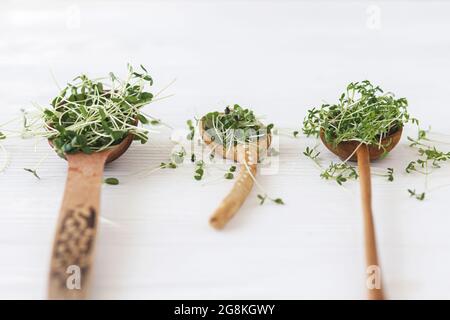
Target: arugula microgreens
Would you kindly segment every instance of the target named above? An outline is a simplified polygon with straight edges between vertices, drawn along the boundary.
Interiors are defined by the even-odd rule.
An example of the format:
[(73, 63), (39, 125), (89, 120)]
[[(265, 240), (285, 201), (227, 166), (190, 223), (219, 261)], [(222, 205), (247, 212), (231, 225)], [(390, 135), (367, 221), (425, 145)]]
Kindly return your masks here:
[[(109, 78), (91, 79), (84, 74), (77, 77), (63, 89), (58, 96), (53, 99), (50, 107), (43, 110), (42, 116), (46, 132), (40, 134), (50, 140), (58, 154), (62, 156), (66, 153), (73, 153), (81, 151), (85, 153), (98, 152), (118, 144), (129, 134), (133, 134), (135, 140), (139, 140), (144, 144), (148, 139), (148, 131), (137, 126), (137, 120), (144, 124), (153, 123), (158, 124), (158, 120), (152, 120), (141, 112), (141, 108), (151, 102), (154, 95), (146, 90), (146, 86), (151, 86), (154, 82), (145, 68), (141, 64), (141, 72), (135, 71), (132, 66), (128, 64), (128, 74), (125, 80), (119, 79), (111, 72)], [(28, 129), (26, 118), (24, 122), (25, 129)]]
[[(433, 145), (430, 144), (436, 141), (429, 138), (427, 134), (428, 132), (422, 129), (418, 128), (417, 138), (407, 137), (408, 141), (411, 141), (410, 146), (416, 149), (419, 155), (419, 158), (413, 161), (409, 162), (405, 169), (406, 173), (411, 173), (416, 172), (425, 175), (425, 187), (427, 190), (428, 178), (433, 169), (441, 168), (441, 164), (450, 160), (450, 152), (444, 152), (439, 150)], [(419, 193), (417, 194), (415, 190), (408, 189), (409, 194), (419, 200), (424, 200), (425, 196), (425, 192)]]
[[(340, 143), (346, 141), (356, 141), (369, 145), (375, 145), (382, 149), (386, 147), (381, 142), (385, 137), (399, 129), (409, 122), (418, 123), (417, 119), (411, 118), (407, 110), (408, 103), (405, 98), (396, 99), (392, 93), (384, 93), (380, 87), (372, 85), (368, 80), (350, 83), (341, 95), (337, 104), (324, 104), (318, 108), (313, 108), (309, 110), (303, 122), (303, 133), (307, 136), (313, 136), (318, 137), (322, 130), (326, 140), (336, 146)], [(321, 173), (321, 178), (334, 180), (340, 185), (350, 179), (357, 179), (358, 175), (354, 167), (345, 162), (336, 164), (332, 162), (327, 169)], [(318, 158), (319, 153), (314, 149), (307, 147), (303, 154), (312, 160), (321, 168)], [(387, 177), (388, 181), (394, 181), (393, 168), (388, 168), (386, 174), (377, 174)], [(294, 131), (294, 137), (298, 135), (298, 131)]]

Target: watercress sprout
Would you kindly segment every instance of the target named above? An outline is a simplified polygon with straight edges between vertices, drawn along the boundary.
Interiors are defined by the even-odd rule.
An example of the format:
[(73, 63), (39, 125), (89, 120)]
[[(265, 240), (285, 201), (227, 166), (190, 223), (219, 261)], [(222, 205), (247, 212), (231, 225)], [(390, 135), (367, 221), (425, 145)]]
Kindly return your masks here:
[(308, 136), (318, 136), (322, 129), (326, 140), (336, 145), (344, 141), (357, 141), (369, 145), (376, 145), (384, 149), (381, 140), (387, 136), (400, 128), (411, 119), (407, 109), (408, 104), (405, 98), (396, 99), (393, 93), (384, 93), (380, 87), (372, 85), (369, 81), (365, 80), (366, 81), (350, 83), (335, 104), (324, 104), (320, 107), (309, 110), (303, 122), (303, 132)]

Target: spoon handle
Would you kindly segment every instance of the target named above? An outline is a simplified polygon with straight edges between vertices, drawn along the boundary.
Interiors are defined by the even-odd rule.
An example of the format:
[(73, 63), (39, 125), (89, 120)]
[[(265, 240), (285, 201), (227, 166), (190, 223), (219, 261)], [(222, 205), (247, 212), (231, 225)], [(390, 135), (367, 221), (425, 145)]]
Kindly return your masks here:
[(86, 299), (90, 275), (92, 271), (93, 255), (99, 212), (101, 187), (104, 167), (107, 154), (103, 153), (96, 153), (90, 154), (78, 153), (66, 156), (68, 161), (68, 172), (63, 200), (60, 211), (53, 247), (49, 279), (48, 295), (50, 299)]
[(241, 164), (240, 168), (240, 172), (238, 178), (229, 194), (224, 198), (222, 202), (212, 215), (209, 222), (214, 228), (218, 229), (222, 229), (232, 217), (233, 217), (244, 202), (252, 189), (254, 182), (252, 176), (255, 177), (257, 170), (257, 164)]
[[(369, 151), (367, 145), (362, 144), (362, 145), (358, 147), (356, 152), (358, 161), (358, 167), (360, 179), (361, 197), (363, 214), (365, 245), (367, 273), (371, 273), (373, 278), (374, 279), (368, 279), (367, 285), (368, 289), (368, 296), (370, 300), (384, 300), (383, 293), (381, 286), (381, 278), (375, 278), (381, 276), (377, 256), (376, 239), (373, 218), (371, 200), (371, 185), (370, 162)], [(369, 287), (369, 280), (374, 280), (370, 284), (375, 284), (375, 288)]]

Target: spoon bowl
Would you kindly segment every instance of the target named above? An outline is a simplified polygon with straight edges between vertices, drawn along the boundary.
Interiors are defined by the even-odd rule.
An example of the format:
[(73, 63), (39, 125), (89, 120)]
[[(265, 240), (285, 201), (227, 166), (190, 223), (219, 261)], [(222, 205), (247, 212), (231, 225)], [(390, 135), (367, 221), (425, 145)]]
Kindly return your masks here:
[[(361, 144), (359, 141), (347, 141), (339, 143), (336, 147), (333, 143), (327, 141), (325, 137), (324, 131), (322, 128), (320, 131), (320, 137), (323, 143), (330, 151), (338, 156), (342, 161), (348, 160), (356, 162), (357, 160), (357, 155), (355, 151)], [(377, 145), (367, 145), (369, 156), (371, 161), (379, 159), (381, 156), (387, 152), (390, 152), (398, 143), (400, 141), (403, 129), (401, 126), (400, 128), (386, 137), (381, 140), (381, 144), (385, 148), (381, 148)]]
[[(272, 137), (270, 133), (258, 138), (256, 142), (250, 142), (246, 144), (239, 144), (233, 145), (229, 148), (215, 141), (213, 137), (209, 134), (207, 129), (205, 128), (205, 124), (202, 118), (199, 122), (199, 131), (203, 141), (214, 150), (215, 153), (225, 159), (229, 159), (239, 163), (243, 163), (246, 154), (256, 163), (260, 160), (265, 152), (270, 146), (272, 139)], [(251, 159), (247, 159), (247, 163), (248, 161)]]

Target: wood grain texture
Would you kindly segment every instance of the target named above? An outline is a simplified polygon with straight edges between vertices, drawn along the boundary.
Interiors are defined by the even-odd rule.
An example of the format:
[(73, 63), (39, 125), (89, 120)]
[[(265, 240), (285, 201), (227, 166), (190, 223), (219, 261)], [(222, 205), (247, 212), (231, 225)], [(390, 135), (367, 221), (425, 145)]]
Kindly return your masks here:
[[(366, 260), (366, 270), (372, 267), (378, 268), (382, 270), (379, 264), (378, 259), (375, 228), (372, 209), (371, 173), (370, 170), (370, 155), (368, 146), (362, 145), (356, 150), (356, 154), (358, 163), (358, 170), (360, 182), (360, 186), (361, 200), (363, 216), (364, 241)], [(383, 288), (379, 288), (368, 288), (368, 297), (372, 300), (384, 300)]]
[(223, 229), (228, 222), (237, 212), (247, 198), (251, 191), (254, 183), (253, 180), (257, 172), (257, 165), (247, 165), (242, 164), (240, 167), (240, 171), (236, 181), (228, 195), (223, 199), (219, 206), (214, 212), (209, 221), (212, 226), (217, 229)]
[[(71, 155), (66, 155), (68, 163), (68, 171), (66, 185), (55, 236), (49, 276), (49, 299), (82, 299), (87, 298), (89, 281), (92, 269), (95, 240), (100, 209), (100, 193), (103, 176), (103, 170), (108, 154), (103, 152), (89, 155), (80, 153)], [(76, 276), (81, 284), (71, 287), (68, 283), (68, 278), (73, 275), (70, 271), (70, 267), (77, 267), (79, 272)]]
[(94, 250), (100, 211), (100, 200), (101, 186), (103, 182), (103, 173), (105, 164), (113, 161), (120, 157), (129, 147), (133, 139), (133, 134), (128, 134), (120, 143), (100, 152), (95, 152), (88, 154), (80, 152), (72, 154), (64, 154), (68, 164), (68, 171), (64, 195), (62, 202), (54, 241), (50, 266), (48, 297), (52, 299), (87, 299), (94, 257)]

